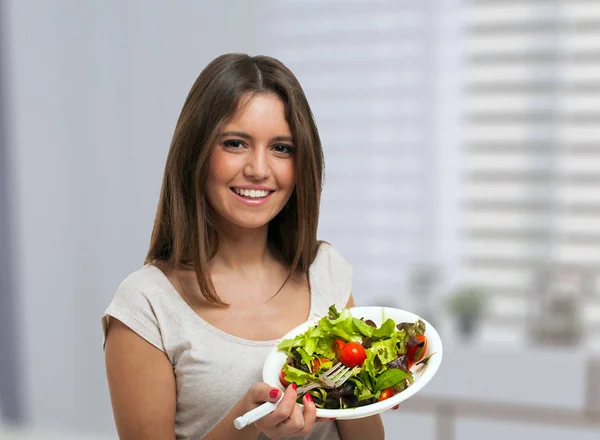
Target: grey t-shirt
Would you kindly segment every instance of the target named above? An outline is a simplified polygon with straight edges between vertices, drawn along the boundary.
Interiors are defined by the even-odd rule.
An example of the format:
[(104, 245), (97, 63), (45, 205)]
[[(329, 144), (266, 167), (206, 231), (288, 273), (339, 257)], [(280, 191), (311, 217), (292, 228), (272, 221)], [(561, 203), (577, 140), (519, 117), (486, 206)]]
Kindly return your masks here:
[[(122, 283), (101, 320), (105, 339), (110, 315), (119, 320), (166, 354), (172, 363), (176, 381), (176, 407), (175, 430), (177, 439), (200, 440), (209, 433), (247, 391), (251, 385), (262, 380), (262, 367), (267, 354), (281, 339), (270, 341), (251, 341), (231, 335), (211, 325), (194, 312), (178, 293), (163, 272), (151, 265), (145, 265), (129, 275)], [(309, 270), (309, 278), (311, 295), (309, 320), (316, 319), (327, 314), (330, 305), (335, 304), (338, 310), (346, 306), (351, 291), (352, 267), (331, 245), (323, 242)], [(307, 440), (339, 440), (339, 435), (334, 422), (315, 424), (312, 432), (303, 438)], [(268, 438), (262, 435), (258, 439)]]

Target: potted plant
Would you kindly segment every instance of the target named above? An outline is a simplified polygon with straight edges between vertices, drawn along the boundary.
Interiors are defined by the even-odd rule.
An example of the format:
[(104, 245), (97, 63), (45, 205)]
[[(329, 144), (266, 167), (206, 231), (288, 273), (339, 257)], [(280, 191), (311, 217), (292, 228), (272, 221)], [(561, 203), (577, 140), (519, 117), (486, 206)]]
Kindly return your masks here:
[(486, 310), (486, 297), (484, 293), (480, 288), (473, 286), (462, 286), (457, 289), (448, 295), (445, 302), (445, 306), (449, 313), (454, 319), (460, 333), (465, 337), (470, 338), (479, 324)]

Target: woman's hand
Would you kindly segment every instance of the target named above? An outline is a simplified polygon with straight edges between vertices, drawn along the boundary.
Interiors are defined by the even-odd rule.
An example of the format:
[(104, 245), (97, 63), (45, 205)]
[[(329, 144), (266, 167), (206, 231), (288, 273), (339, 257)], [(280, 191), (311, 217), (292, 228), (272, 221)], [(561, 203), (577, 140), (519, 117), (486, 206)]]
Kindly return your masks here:
[[(283, 397), (275, 410), (270, 414), (255, 422), (254, 426), (270, 438), (276, 440), (285, 437), (294, 437), (306, 435), (311, 431), (316, 419), (316, 408), (309, 394), (306, 394), (303, 398), (303, 409), (296, 403), (297, 395), (295, 385), (293, 384), (288, 386)], [(280, 397), (281, 391), (265, 383), (259, 383), (252, 386), (244, 398), (248, 401), (248, 409), (251, 409), (265, 402), (276, 402)]]

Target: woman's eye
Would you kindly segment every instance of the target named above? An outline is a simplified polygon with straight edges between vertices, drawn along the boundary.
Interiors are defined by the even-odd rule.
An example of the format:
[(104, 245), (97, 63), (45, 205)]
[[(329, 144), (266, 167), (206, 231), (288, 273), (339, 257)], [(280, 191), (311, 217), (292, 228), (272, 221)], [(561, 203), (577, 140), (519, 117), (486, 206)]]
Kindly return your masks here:
[(283, 154), (290, 155), (294, 152), (294, 148), (293, 147), (288, 145), (287, 145), (280, 144), (276, 145), (272, 148), (278, 153)]
[(239, 149), (243, 147), (244, 145), (242, 141), (234, 140), (228, 140), (223, 143), (224, 146), (231, 149)]

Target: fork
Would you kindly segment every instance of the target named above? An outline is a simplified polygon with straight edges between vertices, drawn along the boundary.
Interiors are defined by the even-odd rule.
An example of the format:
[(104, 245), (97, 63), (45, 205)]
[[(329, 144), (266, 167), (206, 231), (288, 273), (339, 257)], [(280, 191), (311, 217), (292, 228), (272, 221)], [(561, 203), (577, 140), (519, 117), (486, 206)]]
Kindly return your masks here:
[(343, 366), (341, 362), (339, 362), (318, 377), (316, 382), (310, 383), (297, 389), (298, 395), (303, 394), (312, 389), (321, 387), (328, 388), (337, 388), (344, 384), (352, 375), (353, 370), (347, 367)]
[[(319, 387), (332, 388), (336, 388), (344, 384), (352, 374), (352, 369), (344, 366), (339, 362), (318, 377), (317, 381), (301, 387), (296, 390), (298, 395), (305, 393), (310, 390)], [(283, 397), (283, 392), (280, 398), (277, 402), (266, 402), (234, 420), (234, 426), (239, 430), (252, 423), (273, 412)]]

